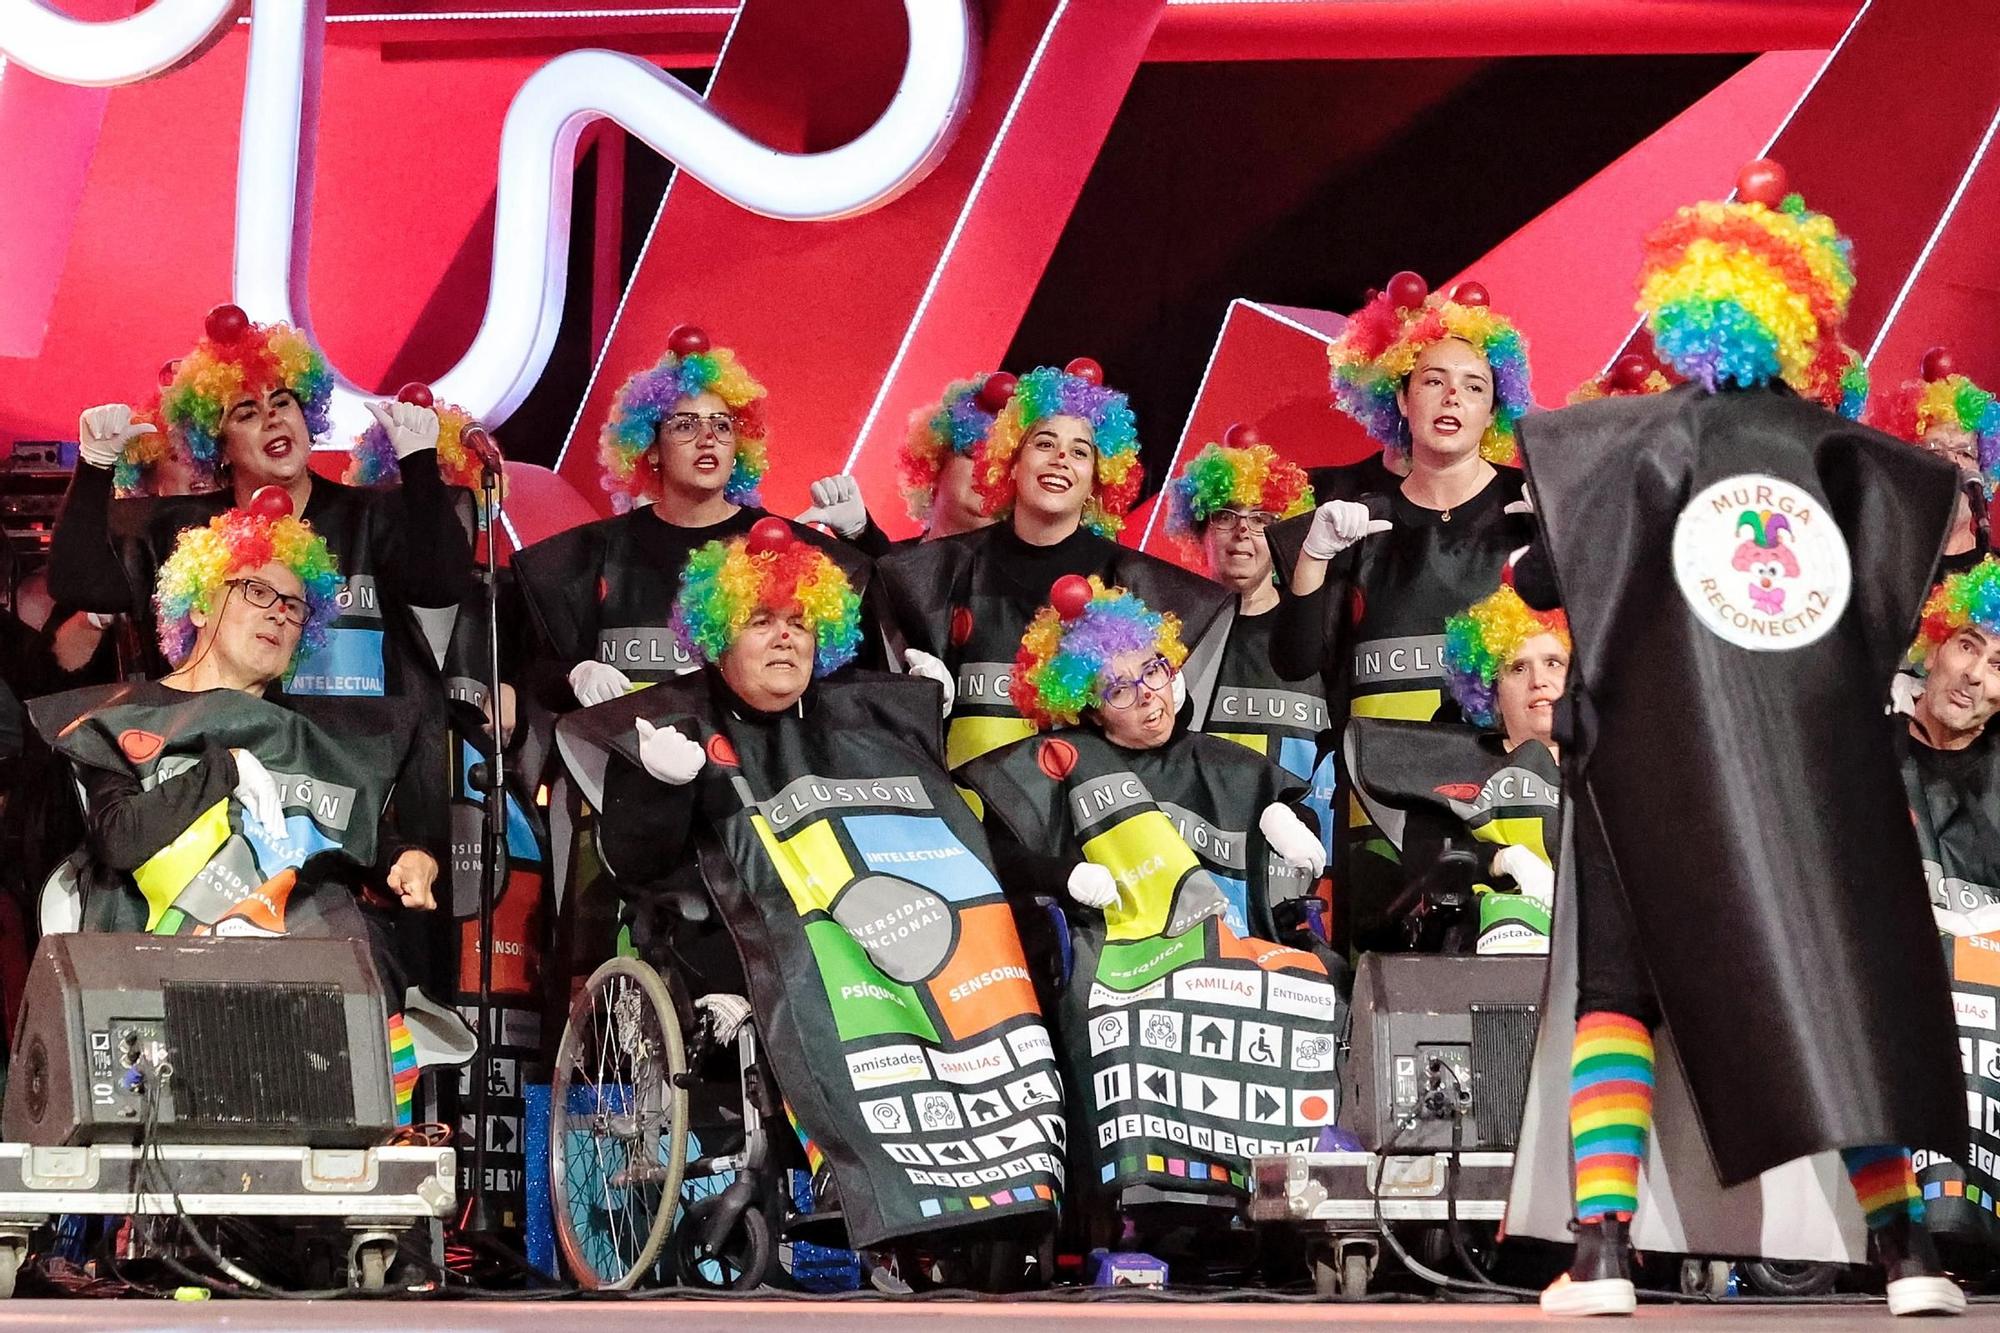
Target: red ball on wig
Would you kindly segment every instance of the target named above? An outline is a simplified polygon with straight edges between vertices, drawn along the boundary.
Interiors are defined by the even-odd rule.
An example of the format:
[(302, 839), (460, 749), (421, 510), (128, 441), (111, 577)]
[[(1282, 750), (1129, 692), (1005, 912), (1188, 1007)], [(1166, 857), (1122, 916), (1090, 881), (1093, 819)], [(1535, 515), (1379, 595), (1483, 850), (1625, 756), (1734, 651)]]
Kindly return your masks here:
[(1450, 293), (1450, 299), (1455, 303), (1462, 306), (1487, 307), (1490, 302), (1490, 296), (1483, 284), (1470, 280), (1457, 283)]
[(204, 324), (205, 334), (214, 342), (225, 345), (233, 344), (241, 339), (250, 328), (250, 321), (247, 315), (238, 305), (225, 303), (213, 307), (207, 314)]
[(413, 381), (402, 386), (397, 395), (398, 401), (424, 408), (434, 407), (434, 396), (430, 387), (423, 382)]
[(1055, 581), (1050, 590), (1050, 603), (1062, 620), (1066, 622), (1075, 620), (1083, 614), (1092, 599), (1092, 591), (1087, 578), (1079, 575), (1067, 575)]
[(668, 348), (678, 358), (707, 352), (711, 345), (705, 331), (698, 326), (690, 324), (680, 324), (671, 331), (668, 338)]
[(1223, 445), (1228, 448), (1245, 449), (1251, 448), (1264, 442), (1260, 432), (1252, 423), (1238, 422), (1229, 426), (1222, 436)]
[(246, 508), (251, 514), (273, 521), (290, 516), (294, 511), (293, 501), (285, 489), (277, 485), (267, 485), (257, 489), (253, 494)]
[(159, 369), (157, 377), (160, 387), (165, 388), (170, 387), (177, 375), (180, 364), (180, 359), (176, 358), (164, 362)]
[(1782, 165), (1768, 158), (1759, 158), (1745, 164), (1739, 172), (1736, 183), (1737, 198), (1741, 202), (1762, 204), (1769, 208), (1778, 208), (1789, 191), (1788, 176)]
[(1429, 293), (1428, 285), (1422, 277), (1413, 271), (1406, 270), (1397, 273), (1389, 281), (1385, 289), (1395, 307), (1403, 309), (1414, 309), (1422, 305)]
[(1096, 385), (1102, 385), (1104, 378), (1102, 366), (1094, 359), (1087, 357), (1079, 357), (1070, 361), (1064, 368), (1066, 373)]
[(794, 541), (794, 534), (789, 524), (774, 516), (767, 516), (752, 525), (746, 543), (746, 550), (752, 555), (783, 551)]
[(1654, 367), (1650, 359), (1639, 353), (1633, 352), (1619, 357), (1611, 369), (1610, 380), (1613, 387), (1634, 392), (1643, 389)]
[(1949, 349), (1943, 346), (1934, 346), (1926, 351), (1921, 361), (1920, 370), (1921, 378), (1926, 382), (1936, 382), (1947, 378), (1957, 372), (1955, 359)]
[(1018, 381), (1015, 375), (1004, 372), (996, 372), (987, 376), (976, 396), (977, 405), (983, 410), (997, 416), (1007, 405), (1016, 391)]

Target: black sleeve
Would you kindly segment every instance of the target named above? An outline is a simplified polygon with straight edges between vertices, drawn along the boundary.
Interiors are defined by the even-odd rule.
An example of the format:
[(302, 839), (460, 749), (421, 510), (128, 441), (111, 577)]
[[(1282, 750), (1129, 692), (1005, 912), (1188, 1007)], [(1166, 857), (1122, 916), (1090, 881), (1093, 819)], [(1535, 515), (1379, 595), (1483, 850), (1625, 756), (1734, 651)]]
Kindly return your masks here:
[(1530, 608), (1539, 611), (1549, 611), (1559, 608), (1562, 603), (1553, 568), (1549, 561), (1542, 543), (1538, 540), (1530, 544), (1514, 566), (1514, 585), (1517, 593)]
[(598, 818), (598, 840), (604, 863), (622, 883), (642, 883), (665, 878), (684, 862), (692, 859), (692, 835), (702, 783), (698, 780), (680, 787), (661, 782), (637, 765), (614, 752), (607, 765), (604, 782), (604, 807)]
[(84, 610), (111, 613), (131, 611), (131, 587), (111, 539), (109, 521), (113, 492), (112, 471), (79, 462), (75, 468), (51, 542), (48, 582), (51, 599)]
[(1330, 647), (1326, 627), (1330, 594), (1345, 584), (1337, 581), (1329, 569), (1328, 580), (1313, 592), (1302, 596), (1283, 589), (1271, 639), (1271, 666), (1278, 676), (1287, 681), (1309, 680), (1325, 671)]
[(91, 848), (98, 861), (112, 870), (133, 872), (186, 831), (197, 818), (234, 790), (239, 778), (233, 758), (221, 743), (210, 739), (195, 766), (145, 791), (134, 774), (81, 766), (77, 771), (85, 792), (87, 829)]
[(458, 605), (471, 591), (473, 566), (470, 537), (458, 512), (457, 498), (463, 493), (443, 485), (435, 449), (416, 452), (400, 462), (401, 489), (383, 495), (379, 512), (389, 517), (388, 530), (380, 534), (384, 556), (378, 565), (377, 575), (404, 601), (413, 606), (442, 607)]
[(872, 560), (878, 560), (889, 554), (892, 549), (892, 543), (870, 514), (862, 532), (856, 536), (845, 540)]
[(1032, 850), (1017, 840), (1003, 820), (989, 819), (985, 825), (997, 875), (1010, 898), (1026, 900), (1038, 895), (1054, 898), (1071, 911), (1085, 911), (1067, 893), (1068, 876), (1077, 863), (1076, 859)]
[(21, 757), (25, 747), (26, 715), (20, 698), (6, 679), (0, 679), (0, 764), (10, 764)]

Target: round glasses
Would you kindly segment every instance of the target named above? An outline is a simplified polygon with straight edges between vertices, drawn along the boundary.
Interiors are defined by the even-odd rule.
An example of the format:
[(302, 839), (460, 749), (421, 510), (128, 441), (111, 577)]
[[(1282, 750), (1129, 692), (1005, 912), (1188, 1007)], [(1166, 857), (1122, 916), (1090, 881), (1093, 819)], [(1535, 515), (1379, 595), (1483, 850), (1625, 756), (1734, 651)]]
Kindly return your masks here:
[(688, 443), (697, 439), (705, 428), (718, 443), (732, 443), (736, 435), (733, 418), (725, 414), (717, 413), (704, 416), (691, 412), (679, 412), (666, 417), (663, 423), (664, 434), (675, 443)]
[(1103, 683), (1102, 698), (1104, 705), (1121, 710), (1128, 709), (1139, 701), (1141, 685), (1156, 694), (1168, 690), (1177, 669), (1163, 657), (1157, 657), (1145, 665), (1136, 681), (1116, 676), (1108, 677)]

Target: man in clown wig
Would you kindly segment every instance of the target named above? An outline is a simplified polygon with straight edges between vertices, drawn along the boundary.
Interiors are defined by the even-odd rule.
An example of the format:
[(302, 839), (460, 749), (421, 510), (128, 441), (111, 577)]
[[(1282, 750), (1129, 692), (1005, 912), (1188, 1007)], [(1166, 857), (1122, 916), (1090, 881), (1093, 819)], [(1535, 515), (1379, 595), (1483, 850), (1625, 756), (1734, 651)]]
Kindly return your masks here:
[(399, 1112), (407, 1122), (420, 1047), (431, 1048), (433, 1035), (459, 1060), (471, 1051), (471, 1038), (456, 1018), (408, 988), (390, 946), (389, 924), (396, 908), (432, 911), (439, 864), (430, 852), (399, 837), (391, 797), (417, 756), (415, 705), (406, 700), (293, 697), (283, 688), (300, 663), (323, 645), (336, 609), (341, 573), (325, 541), (291, 512), (288, 497), (274, 488), (260, 493), (249, 509), (231, 509), (181, 534), (160, 570), (154, 601), (161, 651), (173, 668), (158, 680), (90, 688), (37, 700), (31, 707), (38, 730), (75, 770), (84, 798), (88, 843), (77, 859), (75, 924), (84, 928), (172, 935), (333, 936), (367, 940), (398, 1015), (390, 1032)]
[(2000, 400), (1955, 369), (1948, 352), (1940, 348), (1926, 353), (1919, 375), (1869, 399), (1866, 419), (1873, 426), (1949, 461), (1961, 472), (1961, 493), (1940, 567), (1940, 575), (1962, 574), (1981, 562), (1992, 548), (1988, 519), (1996, 488), (2000, 486)]
[(1094, 575), (1132, 589), (1158, 608), (1175, 612), (1197, 657), (1186, 682), (1200, 706), (1211, 691), (1235, 597), (1226, 590), (1175, 565), (1121, 545), (1115, 540), (1142, 481), (1135, 419), (1124, 395), (1105, 386), (1097, 362), (1081, 357), (1062, 368), (1040, 367), (1021, 377), (972, 453), (973, 482), (994, 525), (900, 550), (882, 559), (880, 572), (895, 625), (917, 658), (950, 681), (947, 754), (953, 768), (1035, 731), (1012, 702), (1011, 667), (1023, 633), (1056, 578)]
[(1515, 580), (1531, 603), (1562, 599), (1576, 650), (1559, 729), (1568, 817), (1559, 870), (1550, 978), (1506, 1226), (1509, 1234), (1577, 1240), (1574, 1265), (1542, 1298), (1549, 1313), (1630, 1313), (1630, 1249), (1881, 1264), (1893, 1314), (1956, 1313), (1964, 1298), (1937, 1270), (1909, 1150), (1963, 1151), (1965, 1106), (1943, 965), (1883, 691), (1908, 644), (1957, 499), (1954, 468), (1812, 402), (1848, 365), (1838, 334), (1854, 283), (1846, 239), (1784, 186), (1782, 169), (1761, 161), (1744, 169), (1737, 201), (1684, 207), (1647, 237), (1638, 301), (1661, 359), (1686, 383), (1663, 394), (1602, 400), (1523, 422), (1522, 445), (1542, 532)]
[(1154, 610), (1128, 590), (1069, 575), (1058, 582), (1024, 634), (1013, 667), (1014, 702), (1040, 733), (979, 757), (958, 772), (979, 798), (1009, 892), (1024, 905), (1040, 895), (1060, 895), (1073, 920), (1074, 964), (1062, 993), (1059, 1032), (1090, 1148), (1074, 1153), (1074, 1168), (1094, 1197), (1116, 1206), (1134, 1189), (1200, 1193), (1228, 1203), (1244, 1197), (1250, 1156), (1310, 1148), (1338, 1110), (1335, 1057), (1341, 997), (1305, 932), (1277, 930), (1278, 909), (1309, 892), (1326, 859), (1298, 778), (1238, 743), (1186, 730), (1177, 718), (1172, 679), (1189, 658), (1176, 616)]
[(980, 826), (943, 765), (941, 686), (921, 676), (845, 670), (861, 645), (860, 600), (843, 569), (781, 519), (763, 518), (747, 536), (709, 543), (691, 555), (673, 609), (673, 630), (702, 670), (565, 718), (557, 739), (578, 786), (601, 811), (602, 854), (633, 904), (687, 889), (713, 900), (740, 963), (740, 981), (712, 961), (714, 950), (675, 947), (677, 972), (694, 993), (746, 987), (764, 1049), (819, 1182), (829, 1178), (852, 1245), (872, 1248), (901, 1237), (1033, 1236), (1049, 1228), (1064, 1179), (1066, 1128), (1061, 1087), (1027, 963)]

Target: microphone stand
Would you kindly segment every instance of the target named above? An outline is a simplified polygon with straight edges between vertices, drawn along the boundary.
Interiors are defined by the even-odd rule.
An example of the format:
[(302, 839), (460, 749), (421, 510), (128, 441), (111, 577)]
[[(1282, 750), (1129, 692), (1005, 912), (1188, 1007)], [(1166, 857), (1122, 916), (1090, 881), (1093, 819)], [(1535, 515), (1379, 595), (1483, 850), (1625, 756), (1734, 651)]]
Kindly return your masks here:
[(498, 455), (482, 450), (482, 487), (486, 534), (485, 556), (481, 570), (486, 620), (485, 681), (493, 744), (488, 762), (472, 766), (467, 783), (482, 792), (482, 823), (479, 920), (478, 1050), (473, 1067), (473, 1127), (475, 1133), (471, 1185), (463, 1214), (462, 1231), (487, 1234), (501, 1230), (500, 1218), (489, 1203), (487, 1169), (489, 1098), (493, 1035), (492, 972), (493, 934), (505, 833), (506, 799), (504, 749), (501, 733), (498, 568), (501, 527), (501, 467)]

